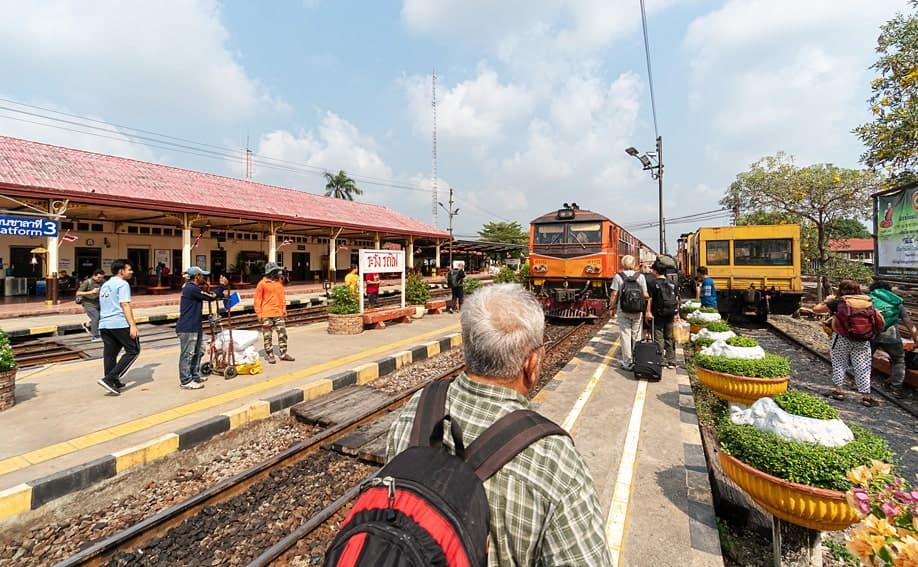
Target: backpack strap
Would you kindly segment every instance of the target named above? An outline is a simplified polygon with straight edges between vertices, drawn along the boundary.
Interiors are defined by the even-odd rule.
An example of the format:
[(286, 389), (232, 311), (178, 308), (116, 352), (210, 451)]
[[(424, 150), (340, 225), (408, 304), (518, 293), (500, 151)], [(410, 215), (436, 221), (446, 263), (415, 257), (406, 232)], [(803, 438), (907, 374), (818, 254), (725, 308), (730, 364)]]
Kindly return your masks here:
[(502, 417), (483, 432), (479, 436), (467, 449), (465, 460), (475, 471), (480, 480), (484, 482), (534, 442), (542, 438), (553, 435), (569, 436), (567, 432), (551, 420), (531, 410), (517, 410)]
[(408, 447), (442, 447), (444, 430), (443, 421), (450, 420), (450, 430), (457, 455), (463, 456), (465, 452), (461, 431), (455, 422), (451, 420), (446, 408), (447, 394), (452, 380), (439, 380), (430, 384), (423, 389), (418, 402)]

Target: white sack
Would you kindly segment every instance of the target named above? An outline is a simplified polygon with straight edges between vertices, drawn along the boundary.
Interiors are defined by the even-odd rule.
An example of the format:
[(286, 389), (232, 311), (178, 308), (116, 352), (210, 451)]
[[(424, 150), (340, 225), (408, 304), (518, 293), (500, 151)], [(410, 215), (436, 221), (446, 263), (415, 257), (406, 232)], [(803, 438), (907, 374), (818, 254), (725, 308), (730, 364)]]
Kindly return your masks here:
[(846, 444), (853, 440), (853, 434), (848, 426), (839, 419), (825, 420), (800, 416), (788, 413), (781, 409), (772, 398), (765, 397), (759, 399), (751, 406), (745, 409), (740, 405), (731, 403), (731, 421), (736, 424), (743, 425), (751, 425), (762, 431), (774, 433), (780, 437), (789, 441), (816, 443), (828, 447), (838, 447)]
[(688, 300), (682, 303), (681, 309), (687, 309), (698, 310), (701, 306), (701, 302), (690, 300)]
[(737, 335), (731, 330), (720, 332), (712, 332), (705, 328), (703, 328), (699, 333), (695, 334), (691, 334), (690, 338), (693, 342), (698, 338), (703, 338), (707, 337), (715, 340), (725, 340), (732, 337)]
[(751, 347), (741, 347), (728, 345), (725, 340), (718, 340), (709, 346), (702, 349), (699, 354), (721, 356), (732, 359), (744, 359), (748, 360), (765, 358), (765, 352), (763, 348), (759, 346)]
[[(243, 351), (234, 351), (235, 362), (237, 365), (242, 364), (254, 364), (260, 359), (260, 355), (253, 346), (249, 346)], [(234, 340), (235, 338), (235, 331), (234, 333)]]
[[(261, 335), (258, 330), (232, 330), (232, 340), (233, 350), (237, 352), (244, 352), (247, 347), (254, 345)], [(215, 344), (216, 348), (222, 350), (229, 341), (229, 331), (225, 330), (217, 334)]]
[(722, 316), (718, 313), (706, 313), (697, 310), (687, 316), (686, 319), (699, 319), (708, 322), (712, 321), (721, 320)]

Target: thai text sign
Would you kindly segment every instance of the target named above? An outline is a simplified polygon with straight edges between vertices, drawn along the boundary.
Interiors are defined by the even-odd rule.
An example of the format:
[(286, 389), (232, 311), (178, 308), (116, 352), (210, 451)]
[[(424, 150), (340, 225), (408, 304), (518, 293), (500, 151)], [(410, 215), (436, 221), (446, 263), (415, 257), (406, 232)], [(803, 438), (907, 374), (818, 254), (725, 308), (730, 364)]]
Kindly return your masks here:
[(35, 237), (56, 237), (59, 233), (59, 221), (45, 218), (36, 218), (13, 216), (0, 216), (0, 235)]
[(876, 214), (877, 254), (876, 264), (878, 275), (918, 277), (918, 188), (913, 187), (894, 193), (876, 196), (877, 202)]
[(396, 250), (371, 250), (361, 249), (359, 257), (360, 267), (360, 273), (402, 273), (405, 269), (405, 255), (404, 251)]

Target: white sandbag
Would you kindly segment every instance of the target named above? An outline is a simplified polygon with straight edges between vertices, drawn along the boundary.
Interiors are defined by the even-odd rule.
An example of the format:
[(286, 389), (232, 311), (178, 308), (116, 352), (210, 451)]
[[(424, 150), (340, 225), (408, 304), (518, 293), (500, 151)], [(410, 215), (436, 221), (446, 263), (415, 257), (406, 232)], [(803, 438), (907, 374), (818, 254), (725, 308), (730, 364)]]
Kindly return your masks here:
[[(234, 354), (236, 364), (254, 364), (261, 358), (254, 346), (249, 346), (243, 351), (236, 351)], [(235, 331), (234, 333), (234, 340), (235, 338)]]
[[(248, 347), (254, 345), (260, 336), (259, 331), (253, 330), (232, 330), (232, 342), (233, 350), (237, 352), (242, 352)], [(229, 331), (225, 330), (217, 334), (215, 344), (216, 348), (221, 349), (229, 342)]]
[(698, 301), (688, 300), (683, 302), (680, 309), (688, 309), (697, 310), (701, 308), (701, 303)]
[(703, 328), (699, 333), (695, 334), (691, 334), (691, 340), (694, 341), (699, 338), (710, 338), (716, 340), (725, 340), (732, 337), (737, 335), (731, 330), (720, 332), (713, 332), (705, 328)]
[(740, 425), (751, 425), (762, 431), (771, 432), (786, 440), (807, 443), (815, 443), (829, 447), (837, 447), (845, 445), (853, 440), (853, 434), (848, 426), (839, 419), (826, 420), (800, 416), (788, 413), (781, 409), (772, 398), (764, 397), (759, 399), (751, 406), (746, 408), (738, 404), (731, 404), (731, 422)]
[(728, 345), (725, 340), (717, 340), (712, 344), (702, 349), (699, 354), (718, 356), (733, 359), (744, 359), (748, 360), (765, 358), (765, 352), (763, 348), (759, 346), (749, 347), (743, 347)]
[(709, 322), (712, 321), (721, 320), (721, 315), (718, 313), (706, 313), (697, 310), (690, 314), (686, 318), (687, 320), (698, 319)]

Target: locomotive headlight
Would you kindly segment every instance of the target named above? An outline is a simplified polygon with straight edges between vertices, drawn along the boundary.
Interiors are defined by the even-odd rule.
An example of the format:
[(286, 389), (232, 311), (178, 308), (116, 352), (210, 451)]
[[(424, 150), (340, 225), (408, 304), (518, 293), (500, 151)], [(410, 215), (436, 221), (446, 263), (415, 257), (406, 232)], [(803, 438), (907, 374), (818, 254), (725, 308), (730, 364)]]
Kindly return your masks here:
[(544, 273), (548, 271), (548, 269), (547, 265), (542, 264), (540, 265), (535, 265), (532, 270), (539, 272)]

